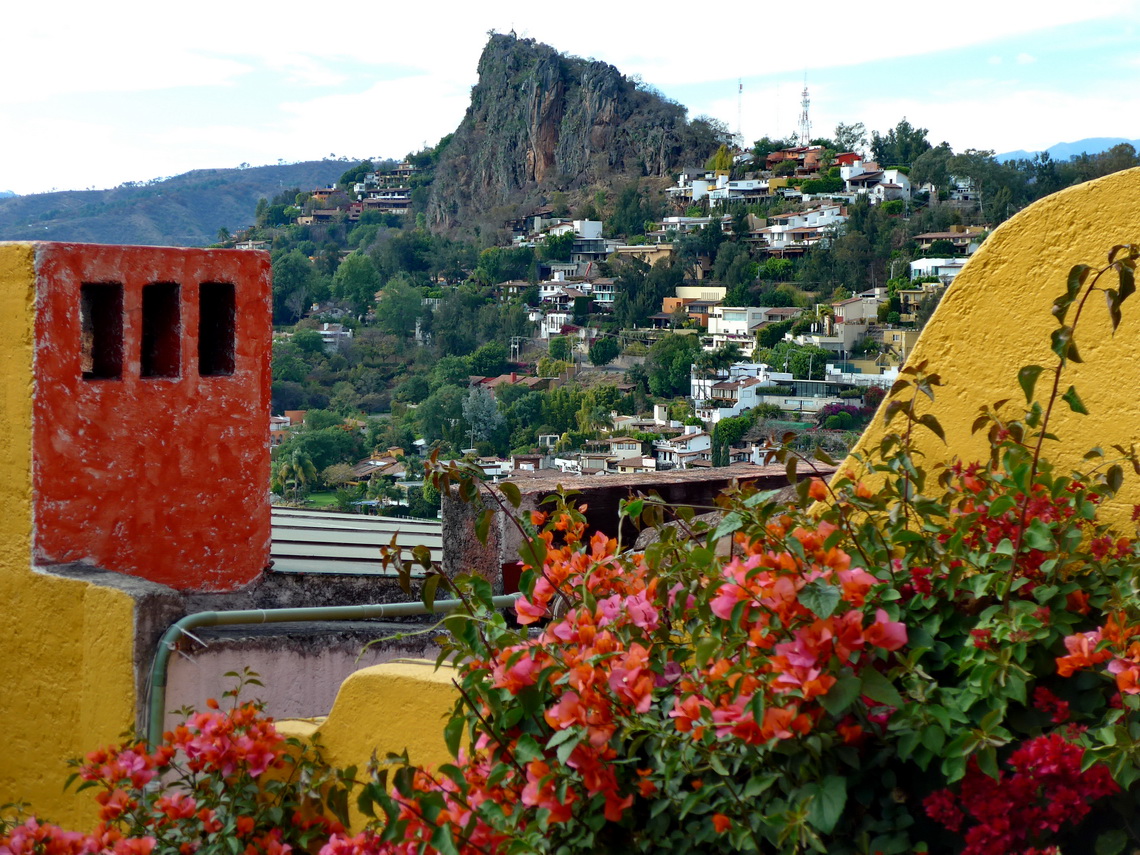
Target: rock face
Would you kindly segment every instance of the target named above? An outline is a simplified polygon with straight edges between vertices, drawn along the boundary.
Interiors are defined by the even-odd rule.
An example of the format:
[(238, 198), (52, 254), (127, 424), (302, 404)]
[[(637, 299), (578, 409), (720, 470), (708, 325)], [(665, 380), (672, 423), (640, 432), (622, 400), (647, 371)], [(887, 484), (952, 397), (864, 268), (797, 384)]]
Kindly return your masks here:
[(546, 45), (511, 35), (492, 34), (479, 62), (479, 77), (466, 115), (440, 157), (427, 211), (432, 227), (446, 228), (481, 217), (497, 207), (519, 205), (549, 191), (570, 189), (617, 175), (663, 177), (675, 168), (706, 160), (720, 142), (714, 127), (703, 121), (687, 122), (685, 108), (635, 84), (607, 63), (565, 56)]

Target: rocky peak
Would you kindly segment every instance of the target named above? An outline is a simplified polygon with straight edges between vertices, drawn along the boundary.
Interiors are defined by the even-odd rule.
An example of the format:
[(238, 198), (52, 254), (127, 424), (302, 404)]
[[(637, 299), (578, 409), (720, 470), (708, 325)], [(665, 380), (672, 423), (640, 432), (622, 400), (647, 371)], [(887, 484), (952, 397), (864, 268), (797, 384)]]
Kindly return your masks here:
[(716, 131), (703, 121), (687, 122), (685, 108), (633, 83), (610, 64), (563, 55), (549, 46), (513, 35), (492, 34), (477, 65), (479, 74), (466, 115), (440, 158), (428, 205), (428, 220), (437, 229), (488, 218), (493, 209), (510, 209), (554, 190), (567, 190), (616, 177), (665, 176), (685, 162), (703, 162), (717, 146)]

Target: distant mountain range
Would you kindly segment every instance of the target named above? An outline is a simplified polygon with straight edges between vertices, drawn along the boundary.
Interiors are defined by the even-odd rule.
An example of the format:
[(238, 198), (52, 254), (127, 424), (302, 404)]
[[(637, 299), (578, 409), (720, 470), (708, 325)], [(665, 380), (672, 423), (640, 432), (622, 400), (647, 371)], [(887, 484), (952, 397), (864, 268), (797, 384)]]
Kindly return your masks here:
[[(1096, 154), (1106, 151), (1119, 144), (1127, 143), (1140, 151), (1140, 140), (1121, 138), (1088, 138), (1077, 141), (1058, 143), (1046, 149), (1053, 161), (1068, 161), (1071, 157), (1083, 154)], [(1030, 159), (1038, 153), (1022, 150), (1016, 150), (995, 155), (995, 159), (1001, 162), (1020, 159)]]
[(4, 190), (6, 191), (0, 191), (0, 198), (8, 198), (17, 195), (12, 191)]
[(158, 182), (93, 191), (68, 191), (20, 196), (0, 192), (0, 240), (46, 240), (117, 244), (202, 246), (215, 242), (220, 227), (234, 232), (252, 225), (258, 199), (271, 198), (283, 190), (295, 188), (310, 190), (334, 183), (351, 164), (335, 159), (300, 163), (247, 168), (196, 170)]

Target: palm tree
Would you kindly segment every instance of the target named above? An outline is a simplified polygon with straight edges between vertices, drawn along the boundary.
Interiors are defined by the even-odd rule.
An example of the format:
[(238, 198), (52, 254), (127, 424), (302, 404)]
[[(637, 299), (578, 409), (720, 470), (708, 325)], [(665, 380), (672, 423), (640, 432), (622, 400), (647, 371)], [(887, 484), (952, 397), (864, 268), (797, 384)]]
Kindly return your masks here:
[(742, 353), (739, 346), (734, 342), (728, 342), (722, 347), (712, 351), (703, 351), (696, 357), (697, 377), (708, 378), (720, 374), (742, 359)]
[(317, 471), (310, 457), (302, 449), (295, 449), (291, 454), (280, 462), (277, 472), (277, 478), (286, 494), (291, 488), (293, 495), (293, 500), (297, 501), (302, 493), (307, 492), (309, 487), (317, 477)]

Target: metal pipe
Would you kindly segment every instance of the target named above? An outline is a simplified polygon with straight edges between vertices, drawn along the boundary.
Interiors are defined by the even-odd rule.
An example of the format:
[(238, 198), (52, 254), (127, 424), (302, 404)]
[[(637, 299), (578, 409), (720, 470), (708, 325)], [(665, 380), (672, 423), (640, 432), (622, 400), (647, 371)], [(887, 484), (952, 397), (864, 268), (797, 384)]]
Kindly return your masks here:
[[(454, 599), (437, 601), (429, 608), (420, 602), (342, 606), (197, 612), (183, 617), (168, 628), (159, 642), (152, 665), (149, 684), (149, 698), (146, 728), (147, 743), (153, 748), (161, 742), (163, 732), (169, 659), (176, 643), (182, 635), (189, 635), (189, 630), (200, 627), (264, 624), (270, 623), (356, 620), (412, 616), (455, 611), (463, 606), (463, 601)], [(513, 604), (520, 594), (492, 597), (492, 606), (496, 609), (505, 608)]]

